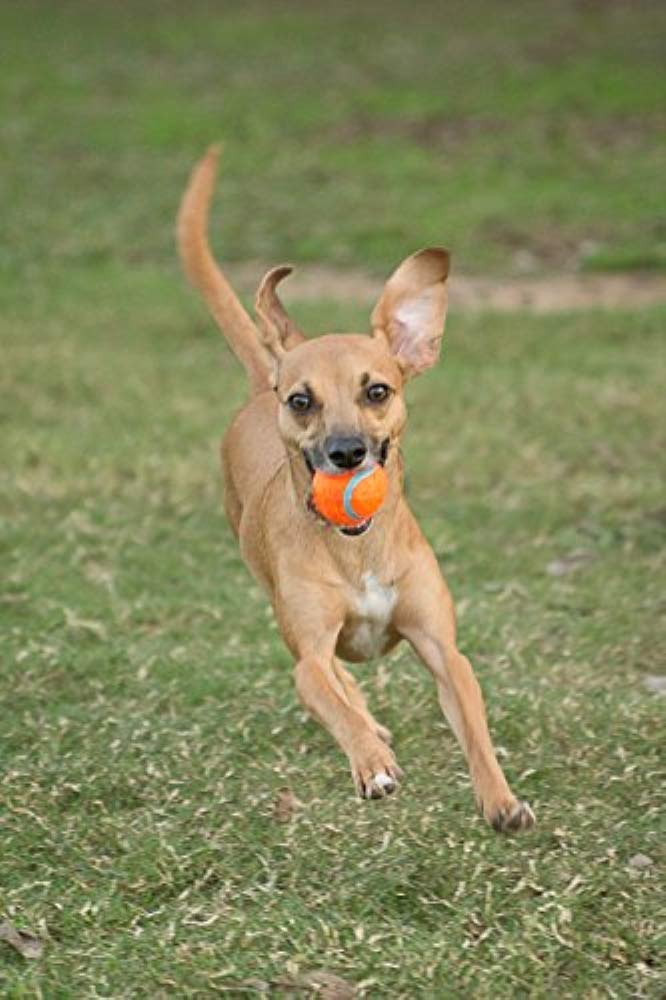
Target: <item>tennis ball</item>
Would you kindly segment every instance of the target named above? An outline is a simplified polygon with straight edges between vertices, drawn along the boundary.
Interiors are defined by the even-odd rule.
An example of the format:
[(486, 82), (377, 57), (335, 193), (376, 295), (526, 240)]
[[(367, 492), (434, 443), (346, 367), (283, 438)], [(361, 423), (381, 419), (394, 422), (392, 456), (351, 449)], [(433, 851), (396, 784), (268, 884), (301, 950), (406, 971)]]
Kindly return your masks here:
[(313, 477), (311, 498), (313, 506), (318, 513), (330, 523), (340, 527), (351, 527), (360, 525), (374, 515), (384, 501), (388, 487), (388, 479), (384, 468), (378, 465), (373, 467), (336, 474), (332, 474), (316, 471)]

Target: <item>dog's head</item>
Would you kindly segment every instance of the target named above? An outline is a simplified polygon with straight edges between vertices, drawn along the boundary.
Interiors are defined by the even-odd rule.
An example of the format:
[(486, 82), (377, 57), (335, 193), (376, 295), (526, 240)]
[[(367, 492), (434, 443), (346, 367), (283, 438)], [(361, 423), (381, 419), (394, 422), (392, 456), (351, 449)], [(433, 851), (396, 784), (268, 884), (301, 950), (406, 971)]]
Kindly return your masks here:
[(272, 358), (275, 372), (275, 388), (279, 401), (279, 429), (289, 452), (300, 452), (311, 471), (337, 472), (377, 463), (384, 464), (392, 446), (396, 443), (407, 419), (402, 392), (406, 380), (432, 366), (438, 358), (446, 314), (449, 255), (443, 248), (430, 248), (408, 257), (390, 277), (371, 316), (373, 336), (358, 334), (331, 334), (307, 341), (288, 316), (277, 294), (276, 286), (292, 269), (280, 266), (267, 274), (260, 287), (255, 304), (264, 344)]

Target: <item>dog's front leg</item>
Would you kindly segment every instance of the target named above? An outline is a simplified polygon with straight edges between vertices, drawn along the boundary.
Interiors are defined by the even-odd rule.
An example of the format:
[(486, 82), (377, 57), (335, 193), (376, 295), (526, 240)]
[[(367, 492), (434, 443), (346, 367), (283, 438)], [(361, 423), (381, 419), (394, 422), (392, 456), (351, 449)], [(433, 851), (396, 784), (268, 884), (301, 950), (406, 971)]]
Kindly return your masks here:
[[(308, 711), (327, 728), (349, 759), (354, 782), (358, 792), (364, 798), (380, 798), (393, 792), (397, 786), (401, 773), (391, 749), (378, 733), (376, 724), (365, 706), (352, 697), (336, 670), (335, 647), (339, 626), (333, 630), (329, 628), (314, 629), (311, 616), (302, 614), (292, 619), (291, 629), (281, 616), (283, 625), (298, 658), (295, 669), (295, 680), (299, 697)], [(308, 621), (307, 635), (303, 634), (303, 621)]]
[(441, 707), (466, 756), (476, 800), (486, 819), (495, 830), (513, 832), (532, 827), (536, 821), (528, 803), (519, 801), (512, 792), (497, 760), (488, 729), (482, 693), (469, 661), (457, 648), (455, 640), (455, 621), (452, 602), (433, 555), (429, 552), (419, 562), (419, 571), (406, 581), (396, 623), (401, 633), (410, 643), (433, 675), (436, 682)]
[(349, 759), (353, 779), (358, 792), (364, 798), (380, 798), (395, 791), (401, 773), (391, 749), (369, 723), (367, 713), (363, 713), (351, 704), (344, 689), (333, 668), (332, 658), (325, 658), (311, 650), (300, 658), (295, 669), (295, 680), (298, 693), (307, 710), (329, 730)]

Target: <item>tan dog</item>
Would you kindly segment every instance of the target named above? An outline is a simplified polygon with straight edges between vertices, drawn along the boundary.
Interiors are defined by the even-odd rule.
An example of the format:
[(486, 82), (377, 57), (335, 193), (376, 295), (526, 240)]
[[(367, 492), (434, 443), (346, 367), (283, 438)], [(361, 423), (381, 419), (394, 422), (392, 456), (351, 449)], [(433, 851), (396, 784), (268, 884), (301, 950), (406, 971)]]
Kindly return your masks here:
[[(457, 650), (453, 603), (435, 558), (405, 501), (399, 440), (407, 417), (402, 392), (405, 381), (436, 363), (445, 320), (449, 255), (441, 248), (425, 249), (404, 260), (388, 281), (372, 315), (373, 335), (334, 334), (307, 341), (285, 312), (275, 287), (292, 269), (277, 267), (264, 277), (256, 299), (258, 326), (251, 320), (212, 257), (207, 240), (207, 222), (218, 153), (213, 147), (194, 169), (179, 212), (179, 245), (186, 273), (201, 293), (249, 376), (252, 397), (235, 418), (222, 443), (226, 512), (248, 567), (269, 594), (283, 638), (295, 658), (296, 689), (308, 710), (326, 726), (348, 757), (357, 791), (367, 799), (392, 793), (401, 775), (389, 743), (390, 735), (373, 717), (356, 682), (339, 660), (358, 662), (386, 652), (405, 638), (435, 677), (442, 709), (467, 758), (476, 800), (487, 821), (497, 830), (514, 831), (534, 825), (532, 809), (513, 795), (498, 763), (490, 740), (482, 696), (468, 659)], [(323, 522), (309, 507), (312, 472), (359, 468), (381, 462), (390, 480), (387, 500), (372, 520), (346, 531)]]

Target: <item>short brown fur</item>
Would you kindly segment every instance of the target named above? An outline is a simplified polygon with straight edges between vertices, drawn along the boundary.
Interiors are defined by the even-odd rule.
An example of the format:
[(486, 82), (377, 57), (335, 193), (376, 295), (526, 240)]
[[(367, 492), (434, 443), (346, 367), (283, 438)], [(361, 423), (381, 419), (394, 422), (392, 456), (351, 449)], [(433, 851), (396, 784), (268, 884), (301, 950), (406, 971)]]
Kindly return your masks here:
[[(180, 208), (178, 233), (185, 271), (202, 294), (249, 377), (252, 397), (232, 422), (222, 444), (226, 512), (248, 567), (269, 595), (284, 640), (294, 657), (296, 687), (305, 706), (332, 734), (349, 759), (354, 783), (363, 797), (378, 797), (393, 792), (401, 776), (387, 730), (374, 719), (356, 682), (340, 660), (358, 661), (387, 651), (406, 638), (434, 676), (442, 709), (466, 755), (476, 800), (486, 819), (496, 830), (515, 831), (534, 825), (531, 807), (514, 796), (497, 761), (489, 735), (481, 691), (466, 657), (457, 649), (454, 606), (434, 556), (404, 499), (399, 441), (406, 417), (402, 394), (405, 381), (436, 362), (444, 326), (449, 259), (447, 251), (436, 247), (413, 254), (392, 274), (372, 315), (373, 334), (333, 334), (306, 341), (281, 304), (275, 287), (291, 268), (274, 268), (262, 281), (256, 301), (258, 325), (251, 320), (212, 257), (207, 240), (207, 221), (219, 150), (212, 148), (194, 169)], [(363, 443), (369, 462), (384, 461), (389, 483), (388, 498), (365, 533), (350, 537), (319, 519), (308, 506), (312, 468), (333, 471), (328, 449), (338, 434)], [(369, 400), (367, 384), (384, 386), (388, 396), (378, 402)], [(294, 394), (307, 397), (309, 409), (303, 413), (294, 411)]]

